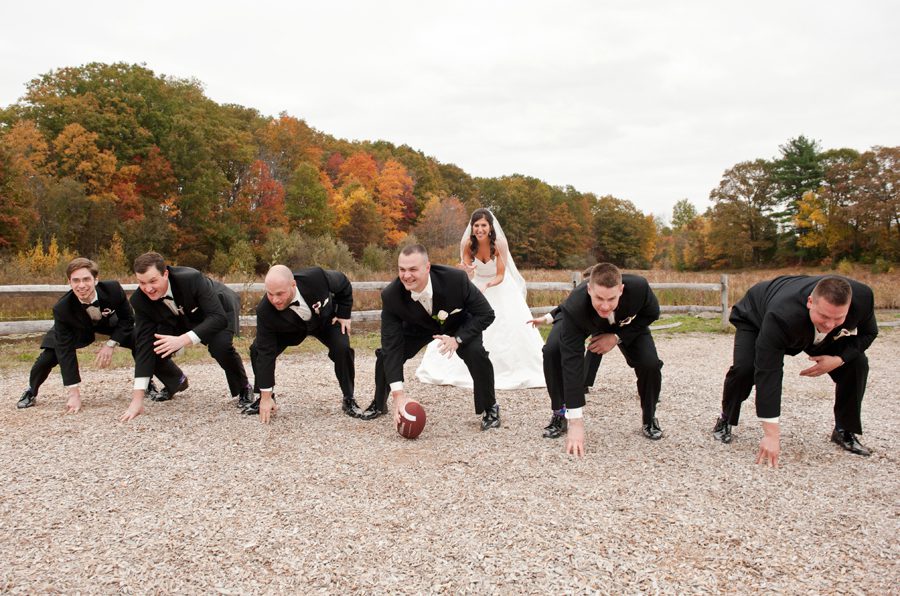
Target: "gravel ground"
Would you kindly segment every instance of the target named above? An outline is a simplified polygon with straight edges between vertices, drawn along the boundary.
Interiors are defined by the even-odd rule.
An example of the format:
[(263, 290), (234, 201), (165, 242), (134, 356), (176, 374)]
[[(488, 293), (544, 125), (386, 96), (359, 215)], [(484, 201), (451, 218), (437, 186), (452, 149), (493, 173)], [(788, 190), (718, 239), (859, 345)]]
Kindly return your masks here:
[[(634, 378), (618, 352), (607, 359), (587, 405), (588, 455), (579, 461), (563, 454), (563, 442), (540, 438), (549, 414), (545, 390), (499, 392), (504, 427), (482, 434), (467, 390), (409, 383), (410, 394), (421, 400), (430, 417), (423, 435), (413, 442), (400, 437), (386, 418), (366, 423), (341, 415), (336, 381), (325, 354), (289, 354), (278, 363), (280, 414), (269, 427), (239, 413), (224, 395), (224, 376), (214, 363), (186, 366), (192, 388), (171, 402), (149, 405), (147, 414), (125, 426), (116, 422), (129, 396), (130, 370), (90, 371), (82, 388), (86, 408), (79, 415), (63, 415), (64, 393), (55, 371), (35, 408), (20, 412), (13, 407), (27, 376), (21, 371), (1, 377), (9, 397), (0, 411), (0, 592), (347, 593), (477, 592), (488, 593), (898, 593), (900, 566), (898, 486), (898, 369), (893, 365), (900, 346), (900, 331), (885, 330), (869, 352), (872, 367), (863, 415), (870, 458), (851, 455), (830, 443), (832, 386), (828, 379), (800, 379), (801, 357), (787, 361), (781, 470), (753, 465), (760, 433), (749, 402), (731, 445), (716, 443), (710, 436), (731, 351), (731, 335), (659, 335), (657, 341), (665, 367), (659, 420), (667, 436), (657, 443), (642, 438)], [(374, 357), (370, 351), (357, 355), (358, 400), (365, 408), (373, 388)], [(419, 358), (406, 365), (410, 376)]]

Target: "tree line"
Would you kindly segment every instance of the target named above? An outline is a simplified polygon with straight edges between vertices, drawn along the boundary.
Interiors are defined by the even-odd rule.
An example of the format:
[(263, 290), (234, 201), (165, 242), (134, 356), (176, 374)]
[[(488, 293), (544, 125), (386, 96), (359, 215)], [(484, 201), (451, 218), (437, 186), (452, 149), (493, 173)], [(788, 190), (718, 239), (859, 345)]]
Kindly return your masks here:
[(210, 101), (198, 81), (161, 76), (141, 65), (96, 63), (51, 71), (28, 82), (23, 98), (0, 111), (0, 251), (8, 255), (35, 253), (49, 249), (126, 262), (152, 247), (181, 264), (221, 273), (261, 271), (273, 261), (299, 266), (320, 260), (362, 264), (371, 270), (390, 266), (392, 249), (414, 237), (446, 260), (452, 260), (469, 213), (481, 205), (491, 208), (502, 221), (515, 257), (525, 267), (577, 269), (601, 259), (631, 268), (656, 266), (683, 269), (732, 268), (781, 262), (891, 259), (900, 257), (896, 148), (822, 150), (804, 137), (789, 141), (778, 159), (740, 163), (726, 172), (710, 196), (713, 204), (701, 215), (686, 198), (676, 205), (670, 226), (640, 211), (628, 200), (548, 184), (523, 174), (479, 179), (410, 147), (381, 141), (350, 142), (319, 131), (292, 115), (264, 116), (252, 108)]

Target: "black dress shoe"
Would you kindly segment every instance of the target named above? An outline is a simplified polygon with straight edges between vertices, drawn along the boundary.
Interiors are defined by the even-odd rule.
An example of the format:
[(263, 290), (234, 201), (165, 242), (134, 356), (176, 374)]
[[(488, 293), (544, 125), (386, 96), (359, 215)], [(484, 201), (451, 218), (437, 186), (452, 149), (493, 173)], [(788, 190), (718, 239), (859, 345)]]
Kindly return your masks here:
[(373, 400), (370, 404), (358, 417), (362, 420), (372, 420), (381, 416), (387, 413), (384, 407), (385, 406), (379, 407), (377, 403), (377, 400)]
[[(171, 400), (174, 396), (174, 395), (187, 389), (189, 384), (186, 376), (183, 376), (178, 386), (172, 393), (165, 386), (160, 390), (156, 391), (152, 381), (150, 386), (148, 386), (147, 396), (151, 401), (160, 402)], [(151, 391), (151, 387), (154, 389)]]
[[(242, 413), (248, 415), (258, 415), (261, 399), (262, 398), (258, 397), (242, 409)], [(273, 403), (276, 403), (274, 392), (272, 396)]]
[(726, 444), (730, 443), (733, 438), (731, 431), (731, 426), (724, 417), (719, 417), (714, 427), (713, 432), (715, 438), (720, 441)]
[(242, 389), (238, 397), (237, 407), (242, 410), (251, 405), (254, 400), (252, 387), (246, 387)]
[(565, 416), (554, 413), (551, 418), (550, 423), (545, 427), (544, 427), (542, 436), (545, 438), (550, 438), (555, 439), (560, 437), (567, 432), (567, 421)]
[(482, 431), (494, 428), (500, 428), (500, 410), (499, 405), (495, 403), (495, 404), (486, 410), (483, 415), (481, 425)]
[(653, 418), (652, 423), (643, 425), (642, 430), (645, 437), (652, 440), (657, 440), (662, 439), (663, 433), (660, 427), (656, 418)]
[(342, 401), (342, 411), (347, 415), (353, 418), (358, 418), (363, 414), (360, 408), (353, 397), (347, 397), (345, 396)]
[(832, 433), (831, 437), (831, 441), (839, 445), (846, 450), (859, 455), (867, 456), (871, 455), (871, 451), (862, 445), (854, 434), (846, 430), (835, 428)]
[(25, 390), (20, 398), (17, 403), (17, 408), (22, 409), (34, 406), (36, 402), (36, 396), (30, 388)]

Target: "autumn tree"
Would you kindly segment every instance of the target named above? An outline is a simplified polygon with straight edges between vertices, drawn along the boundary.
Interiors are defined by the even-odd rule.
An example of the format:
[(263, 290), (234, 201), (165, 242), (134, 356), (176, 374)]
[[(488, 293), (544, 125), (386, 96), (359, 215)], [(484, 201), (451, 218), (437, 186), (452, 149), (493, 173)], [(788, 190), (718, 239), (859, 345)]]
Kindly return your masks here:
[(257, 247), (263, 244), (269, 231), (273, 229), (286, 227), (287, 221), (285, 210), (285, 193), (282, 185), (271, 177), (268, 166), (258, 159), (251, 167), (249, 174), (243, 182), (236, 201), (228, 210), (238, 238), (246, 238), (252, 246)]
[(609, 262), (628, 269), (649, 267), (655, 246), (655, 224), (629, 201), (607, 195), (598, 199), (593, 209), (593, 222), (594, 254), (597, 261)]
[(717, 265), (735, 267), (756, 266), (771, 258), (775, 251), (777, 231), (772, 212), (778, 201), (775, 195), (770, 163), (760, 159), (752, 162), (742, 162), (725, 172), (717, 188), (710, 193), (710, 198), (715, 204), (710, 214), (711, 220), (710, 249), (717, 254)]
[(374, 197), (379, 210), (384, 229), (384, 244), (388, 246), (396, 246), (404, 234), (415, 212), (415, 199), (412, 193), (413, 187), (413, 181), (402, 164), (396, 160), (390, 159), (385, 163), (376, 177)]
[(300, 231), (305, 234), (313, 236), (320, 236), (331, 232), (334, 215), (328, 204), (329, 194), (326, 184), (330, 184), (328, 178), (314, 166), (308, 163), (300, 163), (292, 173), (285, 189), (285, 209), (290, 229)]
[(379, 208), (363, 187), (359, 187), (348, 196), (349, 208), (349, 217), (347, 222), (340, 231), (340, 238), (345, 242), (356, 259), (360, 259), (366, 246), (372, 244), (379, 244), (382, 240), (384, 226)]
[(346, 187), (354, 183), (358, 183), (370, 193), (375, 191), (376, 180), (378, 176), (378, 166), (374, 158), (369, 154), (365, 152), (359, 152), (353, 154), (342, 163), (339, 169), (338, 185), (342, 187)]
[(13, 169), (13, 159), (9, 151), (4, 145), (0, 143), (0, 252), (21, 250), (25, 247), (27, 238), (27, 230), (26, 225), (29, 213), (27, 201), (23, 196), (21, 187), (17, 182), (21, 175)]
[(468, 223), (469, 215), (461, 201), (455, 197), (442, 198), (432, 195), (419, 217), (418, 222), (414, 229), (415, 237), (427, 247), (437, 249), (458, 246)]

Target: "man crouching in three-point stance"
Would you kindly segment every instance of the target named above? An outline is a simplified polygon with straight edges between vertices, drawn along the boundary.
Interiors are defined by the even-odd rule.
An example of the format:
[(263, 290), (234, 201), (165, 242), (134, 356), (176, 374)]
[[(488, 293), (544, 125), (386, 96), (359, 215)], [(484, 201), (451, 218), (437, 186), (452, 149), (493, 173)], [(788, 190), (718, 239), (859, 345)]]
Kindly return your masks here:
[(726, 444), (732, 441), (731, 427), (738, 424), (741, 405), (748, 397), (752, 388), (756, 385), (756, 412), (762, 423), (763, 435), (756, 461), (777, 468), (780, 449), (780, 414), (784, 356), (806, 352), (813, 365), (801, 371), (800, 375), (814, 377), (827, 373), (835, 383), (834, 428), (830, 439), (852, 453), (869, 456), (870, 451), (860, 444), (855, 435), (862, 433), (861, 404), (866, 386), (869, 368), (865, 350), (871, 345), (878, 333), (874, 312), (874, 297), (871, 289), (864, 284), (838, 276), (783, 276), (753, 286), (732, 309), (730, 321), (736, 327), (733, 362), (725, 378), (721, 414), (713, 430), (714, 437)]

